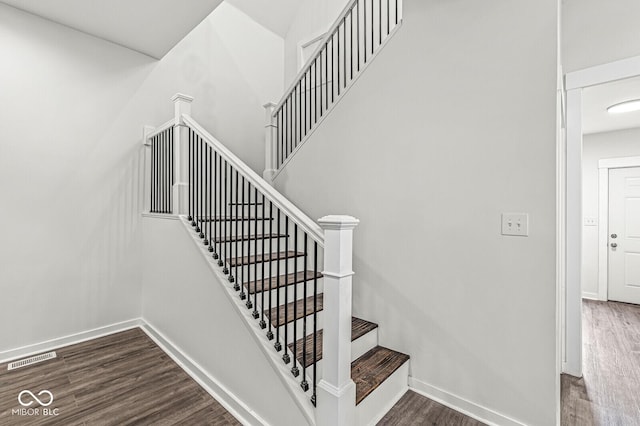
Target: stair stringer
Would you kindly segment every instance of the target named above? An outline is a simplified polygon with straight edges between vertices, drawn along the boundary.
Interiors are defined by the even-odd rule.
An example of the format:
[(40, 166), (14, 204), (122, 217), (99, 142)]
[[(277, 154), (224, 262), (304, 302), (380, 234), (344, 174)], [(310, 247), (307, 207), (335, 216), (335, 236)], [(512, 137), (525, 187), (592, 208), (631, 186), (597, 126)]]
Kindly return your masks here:
[(276, 352), (273, 346), (273, 341), (267, 339), (265, 332), (251, 315), (252, 310), (246, 308), (245, 301), (241, 300), (233, 288), (233, 284), (229, 282), (226, 275), (222, 273), (221, 268), (217, 265), (217, 261), (213, 259), (207, 247), (202, 244), (202, 240), (194, 230), (185, 216), (178, 216), (184, 229), (192, 239), (210, 269), (223, 289), (229, 300), (242, 318), (245, 325), (274, 370), (298, 406), (310, 425), (315, 425), (315, 409), (310, 400), (310, 392), (305, 393), (289, 370), (289, 365), (284, 363), (281, 358), (283, 351)]

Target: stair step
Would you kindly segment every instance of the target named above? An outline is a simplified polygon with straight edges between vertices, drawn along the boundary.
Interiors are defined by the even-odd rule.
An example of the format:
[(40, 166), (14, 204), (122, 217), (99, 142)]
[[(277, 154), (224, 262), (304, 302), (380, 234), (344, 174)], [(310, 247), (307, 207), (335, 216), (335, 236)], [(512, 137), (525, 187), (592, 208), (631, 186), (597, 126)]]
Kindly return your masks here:
[(196, 218), (196, 221), (201, 223), (206, 222), (219, 222), (223, 221), (227, 222), (229, 221), (233, 222), (238, 221), (266, 221), (273, 220), (273, 218), (251, 217), (241, 216), (243, 217), (230, 216), (225, 217), (202, 217)]
[(382, 383), (407, 361), (410, 356), (381, 346), (377, 346), (351, 363), (351, 376), (356, 385), (356, 406), (376, 389)]
[(271, 290), (300, 283), (322, 277), (322, 274), (318, 272), (314, 273), (313, 271), (302, 271), (297, 273), (293, 273), (286, 275), (282, 275), (265, 280), (251, 281), (243, 284), (248, 290), (248, 294), (253, 294), (256, 292), (269, 291), (271, 287)]
[[(303, 361), (303, 338), (297, 340), (295, 353), (298, 362), (305, 367), (309, 367), (322, 358), (322, 349), (323, 329), (316, 331), (316, 357), (314, 361), (312, 347), (313, 349), (314, 332), (305, 338), (307, 353), (305, 358)], [(378, 325), (374, 323), (358, 318), (352, 316), (351, 333), (351, 341), (354, 341), (359, 338), (378, 327)], [(289, 344), (289, 349), (293, 352), (293, 343)]]
[[(264, 312), (269, 318), (274, 327), (279, 327), (295, 320), (303, 318), (305, 306), (306, 304), (306, 310), (307, 316), (314, 314), (314, 297), (310, 296), (305, 300), (299, 300), (271, 309), (271, 311), (265, 310)], [(323, 311), (323, 294), (318, 294), (317, 297), (318, 312)], [(294, 303), (296, 306), (296, 315), (294, 319)], [(285, 305), (287, 308), (287, 315), (285, 315)], [(279, 311), (280, 319), (278, 322), (278, 312)]]
[(219, 237), (213, 241), (216, 243), (223, 243), (241, 241), (247, 241), (256, 239), (259, 240), (263, 240), (282, 238), (286, 238), (289, 236), (285, 234), (258, 234), (256, 235), (229, 236)]
[(286, 252), (268, 253), (249, 256), (240, 257), (229, 259), (228, 263), (231, 267), (272, 261), (273, 260), (282, 260), (304, 256), (304, 253), (300, 252), (288, 251)]
[(261, 205), (264, 203), (260, 202), (237, 202), (239, 203), (233, 202), (229, 202), (228, 205), (230, 206), (234, 206), (238, 205), (238, 206), (257, 205)]

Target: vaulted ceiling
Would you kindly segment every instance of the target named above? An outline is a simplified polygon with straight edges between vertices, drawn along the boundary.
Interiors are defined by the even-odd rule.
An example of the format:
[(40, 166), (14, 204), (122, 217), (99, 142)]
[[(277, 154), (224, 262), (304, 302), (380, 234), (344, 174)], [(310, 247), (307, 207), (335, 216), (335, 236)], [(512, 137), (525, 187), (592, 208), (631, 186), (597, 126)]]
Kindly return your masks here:
[[(161, 58), (216, 8), (224, 0), (190, 0), (186, 1), (166, 0), (0, 0), (0, 2), (89, 34), (143, 53), (157, 59)], [(261, 3), (268, 3), (263, 0), (257, 0)]]

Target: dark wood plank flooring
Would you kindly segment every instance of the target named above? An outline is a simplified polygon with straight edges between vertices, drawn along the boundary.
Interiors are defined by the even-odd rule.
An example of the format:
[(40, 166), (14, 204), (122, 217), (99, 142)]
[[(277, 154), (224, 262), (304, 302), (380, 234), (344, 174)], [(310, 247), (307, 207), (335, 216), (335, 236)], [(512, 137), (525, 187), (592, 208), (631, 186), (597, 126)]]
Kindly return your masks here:
[[(0, 364), (0, 425), (149, 425), (239, 425), (240, 423), (166, 355), (142, 330), (138, 328), (56, 350), (58, 358), (8, 372), (6, 364)], [(54, 401), (47, 409), (51, 410), (58, 409), (58, 416), (43, 417), (41, 406), (39, 416), (24, 416), (12, 415), (12, 410), (21, 408), (17, 400), (18, 394), (23, 390), (30, 390), (36, 395), (42, 390), (49, 390), (54, 396)]]
[(583, 377), (579, 379), (566, 375), (562, 375), (562, 426), (606, 426), (610, 425), (631, 426), (640, 426), (640, 306), (615, 302), (604, 302), (583, 300)]
[(378, 424), (380, 426), (481, 426), (485, 424), (478, 421), (418, 394), (412, 391), (408, 391), (383, 418)]

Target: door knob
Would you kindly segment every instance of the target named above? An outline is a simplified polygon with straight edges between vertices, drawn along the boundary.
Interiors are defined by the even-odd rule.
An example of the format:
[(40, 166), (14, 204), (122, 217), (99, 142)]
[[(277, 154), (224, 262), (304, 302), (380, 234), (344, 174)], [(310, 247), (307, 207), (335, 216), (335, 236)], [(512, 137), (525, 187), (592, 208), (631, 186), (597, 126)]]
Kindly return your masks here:
[(611, 234), (611, 238), (615, 239), (616, 237), (617, 239), (617, 234), (613, 233), (615, 234)]
[(617, 243), (611, 243), (611, 247), (614, 248), (618, 247), (617, 246)]

